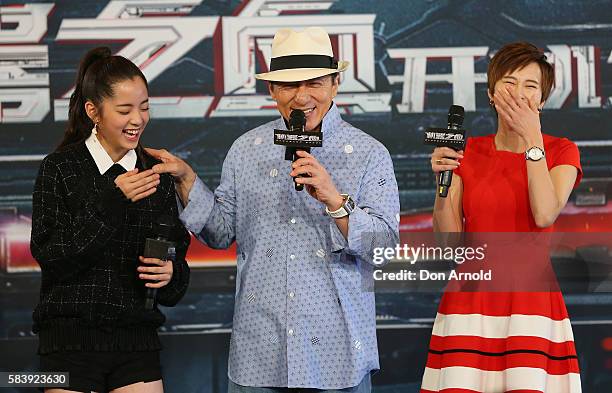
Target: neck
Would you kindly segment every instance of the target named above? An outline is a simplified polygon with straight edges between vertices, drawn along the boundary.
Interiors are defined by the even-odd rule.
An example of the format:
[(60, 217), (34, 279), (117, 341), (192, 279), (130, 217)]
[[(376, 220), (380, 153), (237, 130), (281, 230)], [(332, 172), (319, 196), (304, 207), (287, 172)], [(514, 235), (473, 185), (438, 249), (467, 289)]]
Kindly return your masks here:
[(519, 153), (524, 152), (527, 148), (525, 142), (521, 136), (515, 132), (509, 130), (503, 122), (504, 121), (499, 120), (498, 128), (494, 139), (495, 141), (495, 146), (497, 150), (514, 152), (515, 153)]
[(98, 140), (104, 149), (111, 158), (112, 159), (114, 163), (116, 163), (122, 159), (128, 151), (124, 149), (120, 148), (114, 148), (103, 138), (101, 138), (99, 134), (96, 136)]

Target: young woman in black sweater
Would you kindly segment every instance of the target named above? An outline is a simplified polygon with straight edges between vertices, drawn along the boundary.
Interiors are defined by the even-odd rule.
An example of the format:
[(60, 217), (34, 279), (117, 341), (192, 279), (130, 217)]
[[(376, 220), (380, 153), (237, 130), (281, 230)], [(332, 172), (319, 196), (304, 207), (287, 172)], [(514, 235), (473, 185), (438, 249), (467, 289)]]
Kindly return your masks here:
[[(157, 288), (157, 303), (167, 306), (175, 305), (185, 293), (189, 279), (189, 269), (185, 257), (190, 237), (179, 221), (173, 181), (169, 175), (157, 175), (150, 168), (157, 162), (144, 151), (139, 140), (149, 119), (148, 85), (144, 76), (138, 67), (125, 58), (111, 55), (110, 49), (103, 47), (90, 50), (81, 61), (74, 92), (70, 100), (68, 127), (61, 145), (42, 161), (33, 195), (31, 250), (42, 271), (40, 301), (34, 312), (34, 330), (39, 336), (39, 351), (42, 371), (69, 371), (69, 388), (46, 389), (48, 393), (72, 391), (83, 392), (163, 392), (159, 356), (160, 344), (156, 330), (166, 320), (158, 308), (145, 309), (146, 288)], [(143, 258), (145, 239), (154, 236), (156, 224), (162, 216), (169, 216), (174, 224), (171, 239), (176, 245), (175, 261)]]

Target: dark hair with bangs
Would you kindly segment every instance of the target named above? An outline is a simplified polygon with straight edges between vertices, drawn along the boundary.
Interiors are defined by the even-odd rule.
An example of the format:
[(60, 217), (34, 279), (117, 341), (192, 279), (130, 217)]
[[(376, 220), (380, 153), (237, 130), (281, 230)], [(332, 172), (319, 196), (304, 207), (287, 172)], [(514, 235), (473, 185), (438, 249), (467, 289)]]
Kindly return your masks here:
[(494, 95), (494, 87), (497, 81), (507, 74), (523, 68), (532, 63), (536, 63), (539, 67), (541, 71), (541, 83), (542, 97), (541, 102), (545, 101), (551, 92), (554, 81), (554, 70), (552, 65), (548, 61), (542, 50), (530, 43), (526, 42), (515, 42), (503, 46), (493, 57), (489, 64), (487, 72), (488, 89), (490, 94)]

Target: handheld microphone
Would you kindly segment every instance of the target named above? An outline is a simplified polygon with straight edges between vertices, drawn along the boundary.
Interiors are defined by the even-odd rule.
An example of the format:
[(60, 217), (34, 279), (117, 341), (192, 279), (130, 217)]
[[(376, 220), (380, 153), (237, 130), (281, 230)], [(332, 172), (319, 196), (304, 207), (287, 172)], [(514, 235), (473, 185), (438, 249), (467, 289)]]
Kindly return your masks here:
[[(294, 162), (300, 157), (295, 153), (300, 150), (310, 152), (311, 147), (322, 147), (323, 136), (321, 132), (305, 132), (306, 121), (304, 111), (297, 109), (291, 112), (289, 122), (288, 131), (280, 130), (274, 130), (274, 144), (286, 146), (285, 159)], [(294, 185), (296, 191), (302, 191), (304, 187), (296, 182), (294, 177)], [(298, 177), (302, 177), (306, 175), (298, 175)]]
[[(155, 238), (146, 238), (144, 252), (144, 258), (155, 258), (166, 261), (175, 256), (175, 245), (173, 242), (169, 241), (174, 225), (173, 219), (167, 215), (161, 215), (158, 220), (155, 227)], [(154, 306), (157, 293), (157, 288), (150, 288), (146, 287), (145, 306), (145, 310), (152, 310)]]
[[(453, 105), (449, 108), (448, 119), (448, 124), (447, 128), (428, 128), (425, 133), (424, 143), (438, 147), (449, 147), (455, 150), (462, 150), (465, 146), (465, 131), (462, 127), (464, 119), (464, 110), (463, 106)], [(447, 170), (440, 173), (438, 181), (438, 195), (441, 197), (447, 197), (452, 180), (453, 170)]]

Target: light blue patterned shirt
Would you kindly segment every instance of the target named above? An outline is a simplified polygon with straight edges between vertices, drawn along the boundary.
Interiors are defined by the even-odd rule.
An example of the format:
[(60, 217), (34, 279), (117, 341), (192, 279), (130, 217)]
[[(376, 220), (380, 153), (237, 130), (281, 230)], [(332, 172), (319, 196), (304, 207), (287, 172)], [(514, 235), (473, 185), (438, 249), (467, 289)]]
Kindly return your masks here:
[(223, 165), (220, 185), (213, 193), (198, 178), (191, 191), (188, 203), (180, 217), (188, 229), (212, 248), (227, 248), (235, 240), (237, 244), (237, 275), (233, 329), (230, 347), (228, 377), (239, 385), (259, 387), (296, 387), (326, 389), (340, 389), (358, 385), (366, 373), (379, 368), (376, 332), (374, 292), (363, 289), (365, 284), (372, 284), (372, 247), (395, 247), (398, 241), (399, 201), (397, 185), (390, 156), (385, 147), (369, 135), (343, 121), (334, 103), (322, 121), (323, 147), (312, 149), (312, 153), (327, 170), (338, 190), (353, 197), (358, 207), (349, 217), (348, 240), (344, 238), (333, 219), (325, 214), (325, 206), (304, 191), (296, 192), (291, 176), (291, 162), (284, 159), (285, 147), (273, 144), (273, 129), (287, 129), (282, 117), (249, 131), (235, 141), (229, 151)]

